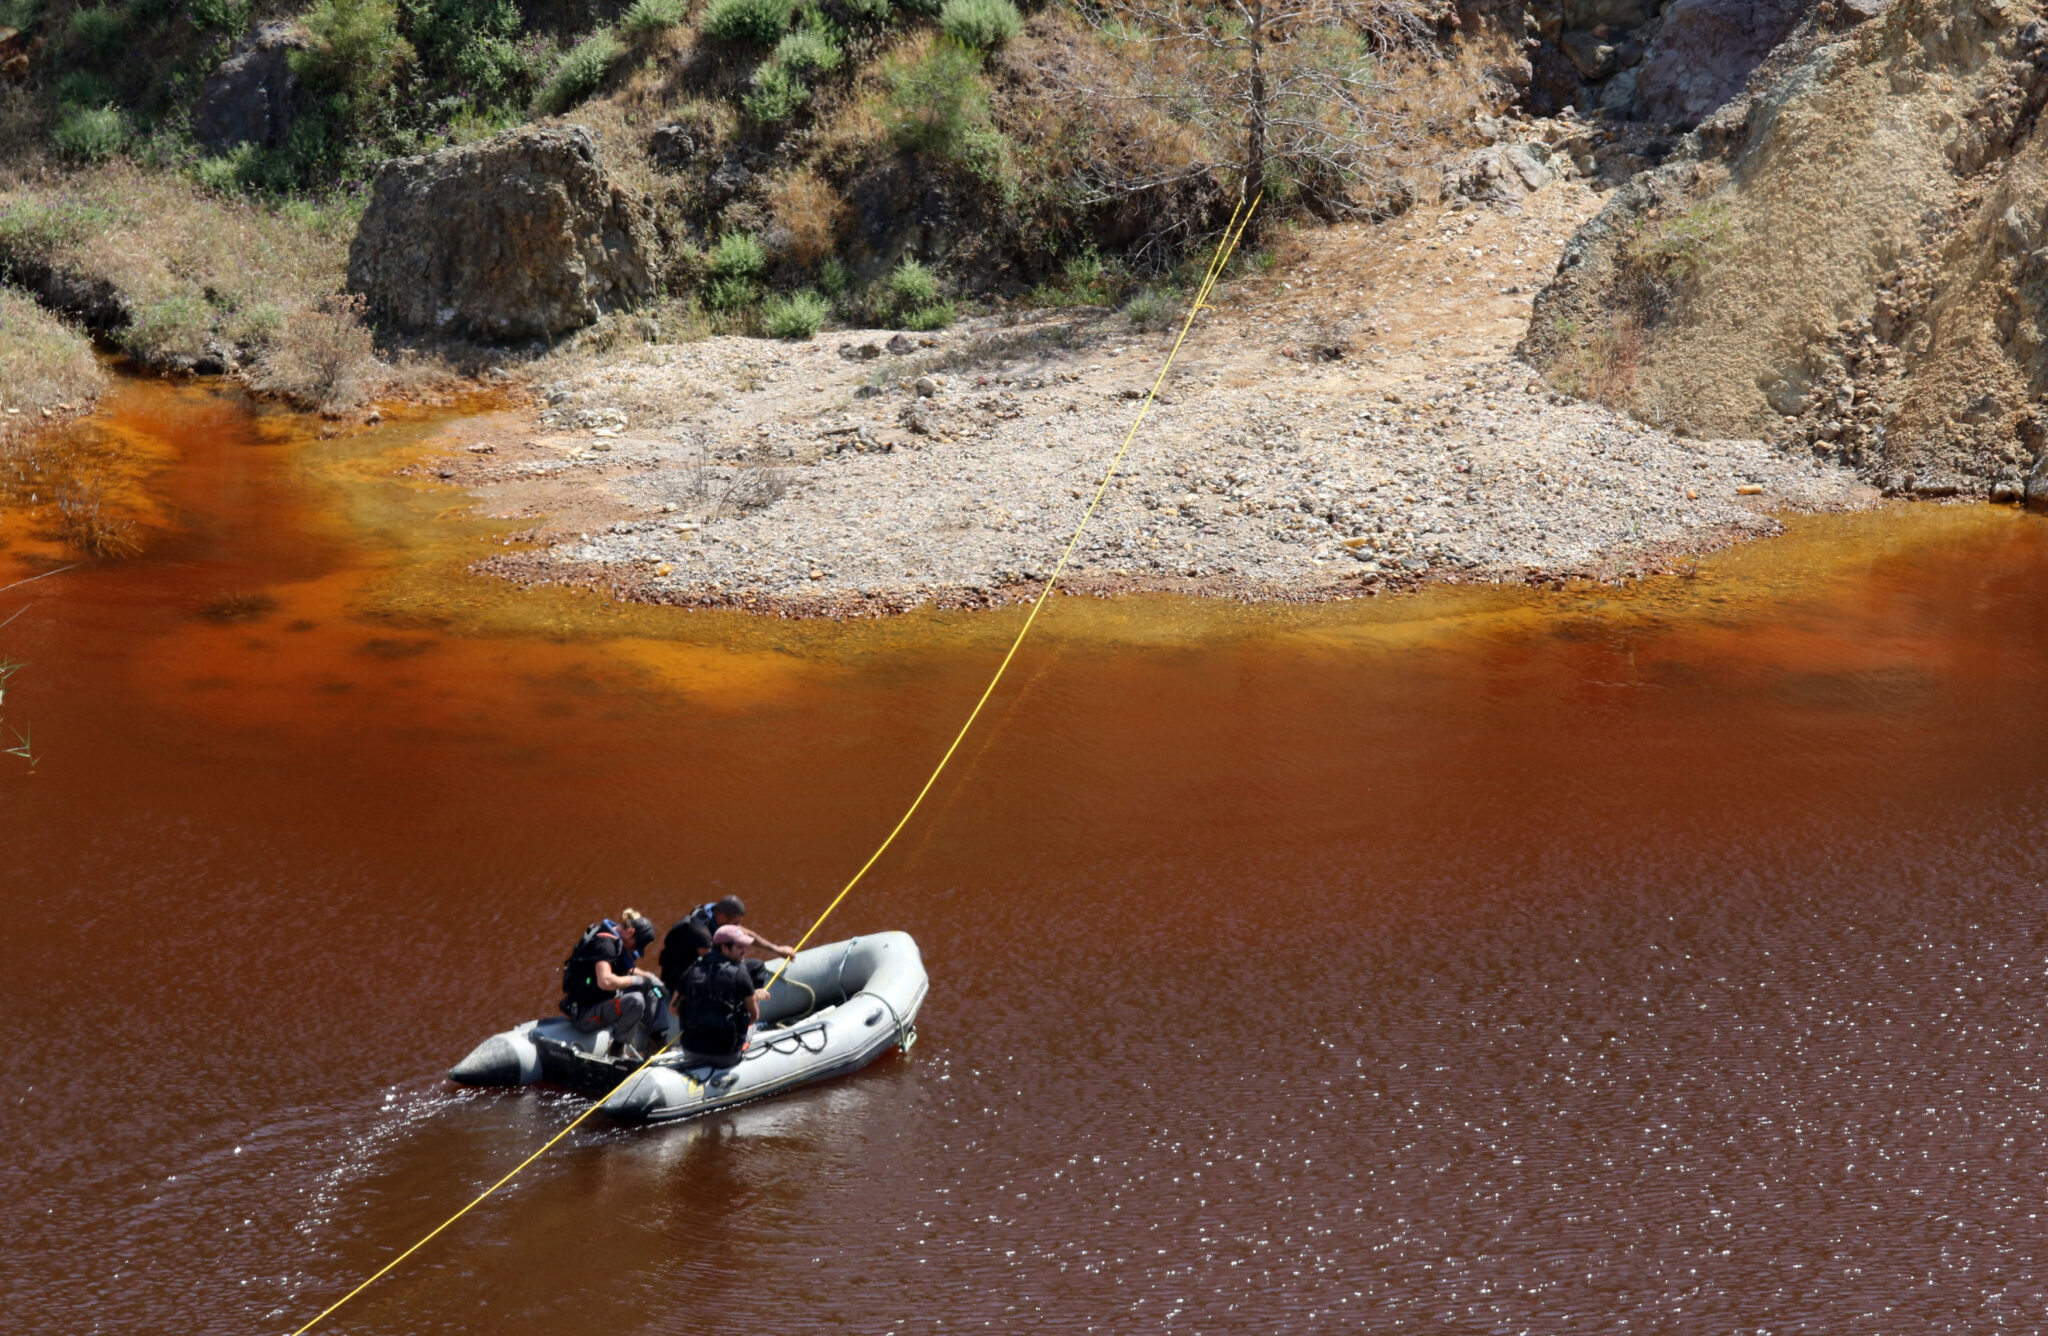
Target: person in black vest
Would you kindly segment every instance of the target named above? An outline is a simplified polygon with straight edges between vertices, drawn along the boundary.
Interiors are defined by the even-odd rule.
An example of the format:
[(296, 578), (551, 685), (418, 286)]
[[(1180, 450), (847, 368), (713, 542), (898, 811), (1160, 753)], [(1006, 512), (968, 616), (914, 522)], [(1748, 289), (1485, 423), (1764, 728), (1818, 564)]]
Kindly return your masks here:
[(680, 920), (671, 927), (664, 940), (659, 960), (660, 976), (672, 999), (680, 995), (683, 976), (700, 958), (711, 952), (713, 945), (713, 934), (693, 916)]
[(562, 1010), (577, 1030), (588, 1033), (607, 1028), (616, 1042), (629, 1045), (644, 1021), (650, 1029), (656, 1028), (644, 986), (659, 982), (651, 972), (635, 967), (640, 955), (654, 942), (655, 930), (652, 921), (629, 907), (617, 923), (608, 919), (590, 926), (564, 964)]
[(757, 988), (743, 957), (752, 936), (735, 925), (722, 926), (714, 935), (714, 948), (687, 971), (675, 1001), (681, 1024), (681, 1044), (692, 1059), (716, 1066), (735, 1066), (746, 1046), (750, 1029), (759, 1017), (759, 1005), (767, 991)]

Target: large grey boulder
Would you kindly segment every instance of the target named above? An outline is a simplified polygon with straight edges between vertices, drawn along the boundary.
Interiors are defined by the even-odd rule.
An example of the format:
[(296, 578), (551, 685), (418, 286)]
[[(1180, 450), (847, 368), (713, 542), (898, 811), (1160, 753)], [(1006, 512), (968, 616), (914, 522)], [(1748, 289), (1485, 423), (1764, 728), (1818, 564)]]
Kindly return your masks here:
[(653, 243), (642, 210), (603, 172), (592, 133), (580, 126), (524, 127), (483, 142), (383, 164), (349, 254), (348, 287), (364, 297), (374, 322), (399, 330), (495, 343), (550, 338), (585, 327), (605, 313), (635, 307), (653, 295)]
[(267, 147), (281, 143), (299, 111), (302, 87), (289, 62), (292, 52), (310, 47), (312, 40), (305, 31), (289, 23), (260, 24), (239, 51), (216, 68), (203, 85), (193, 108), (192, 133), (201, 146), (214, 153), (222, 153), (247, 142)]
[(1790, 34), (1811, 6), (1813, 0), (1673, 0), (1637, 75), (1638, 113), (1643, 119), (1691, 128), (1742, 90), (1753, 69)]
[(1440, 172), (1440, 189), (1446, 199), (1459, 195), (1471, 201), (1509, 207), (1556, 179), (1557, 173), (1551, 162), (1551, 148), (1545, 143), (1533, 142), (1490, 146), (1468, 154), (1446, 165)]

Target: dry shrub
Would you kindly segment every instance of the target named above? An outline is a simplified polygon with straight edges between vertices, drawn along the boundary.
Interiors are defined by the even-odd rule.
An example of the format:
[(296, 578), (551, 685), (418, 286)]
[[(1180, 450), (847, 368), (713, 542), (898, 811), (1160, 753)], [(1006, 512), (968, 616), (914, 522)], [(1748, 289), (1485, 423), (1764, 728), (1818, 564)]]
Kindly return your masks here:
[(336, 413), (357, 407), (378, 388), (384, 369), (376, 358), (371, 332), (364, 320), (364, 300), (352, 294), (330, 296), (289, 316), (260, 359), (250, 382), (261, 392), (276, 394), (300, 406)]
[(827, 111), (821, 110), (815, 135), (817, 163), (836, 169), (849, 169), (863, 162), (876, 144), (886, 142), (888, 131), (884, 116), (886, 102), (877, 74), (880, 62), (872, 62), (857, 75), (851, 94)]
[(101, 487), (94, 480), (82, 479), (61, 485), (56, 494), (56, 534), (72, 548), (88, 556), (105, 559), (121, 559), (139, 554), (141, 547), (134, 521), (108, 511)]
[(840, 194), (814, 172), (805, 168), (776, 182), (769, 190), (769, 204), (773, 213), (790, 234), (791, 258), (808, 268), (835, 252), (839, 233), (848, 208)]
[(1556, 353), (1546, 373), (1548, 380), (1565, 393), (1627, 410), (1635, 407), (1638, 379), (1647, 345), (1645, 326), (1638, 315), (1624, 310), (1596, 330), (1589, 331), (1570, 321), (1556, 322), (1551, 328)]
[(1018, 144), (1017, 158), (1040, 196), (1064, 199), (1092, 215), (1090, 230), (1103, 245), (1132, 248), (1141, 253), (1160, 241), (1171, 247), (1208, 228), (1225, 193), (1218, 166), (1228, 153), (1170, 105), (1143, 95), (1128, 59), (1075, 17), (1047, 11), (1033, 17), (1025, 38), (1007, 47), (1001, 61), (1006, 77), (999, 83), (993, 105), (997, 124)]
[(21, 410), (17, 416), (35, 415), (39, 421), (41, 408), (90, 400), (102, 390), (106, 378), (84, 336), (42, 310), (30, 297), (0, 286), (0, 423), (9, 407)]
[(600, 164), (624, 192), (637, 199), (660, 193), (669, 183), (650, 159), (646, 148), (654, 129), (664, 118), (657, 84), (647, 76), (637, 75), (616, 94), (587, 102), (566, 115), (562, 123), (584, 126), (596, 137)]
[(1461, 60), (1443, 60), (1431, 35), (1435, 14), (1415, 0), (1271, 0), (1251, 11), (1198, 0), (1103, 0), (1065, 17), (1046, 12), (1033, 18), (1030, 39), (1004, 58), (1016, 89), (1000, 123), (1032, 149), (1028, 157), (1052, 181), (1079, 183), (1078, 199), (1097, 217), (1105, 245), (1181, 241), (1220, 222), (1215, 210), (1255, 190), (1264, 191), (1268, 218), (1302, 210), (1326, 219), (1398, 213), (1414, 197), (1409, 175), (1453, 147), (1438, 131), (1466, 137), (1481, 74)]

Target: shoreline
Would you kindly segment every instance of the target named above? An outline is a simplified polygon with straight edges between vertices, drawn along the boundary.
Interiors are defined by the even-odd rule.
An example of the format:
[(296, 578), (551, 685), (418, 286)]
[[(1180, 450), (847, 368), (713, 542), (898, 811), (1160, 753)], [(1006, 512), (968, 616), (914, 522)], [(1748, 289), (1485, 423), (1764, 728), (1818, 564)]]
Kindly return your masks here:
[[(1780, 536), (1784, 528), (1773, 516), (1768, 531), (1728, 526), (1655, 551), (1646, 548), (1610, 556), (1592, 567), (1531, 569), (1514, 575), (1455, 571), (1358, 573), (1342, 581), (1318, 585), (1262, 585), (1232, 577), (1102, 576), (1092, 572), (1062, 576), (1055, 596), (1105, 598), (1152, 595), (1221, 600), (1251, 605), (1317, 605), (1420, 594), (1438, 588), (1562, 588), (1581, 582), (1613, 587), (1659, 576), (1684, 575), (1695, 560), (1746, 543)], [(632, 570), (599, 562), (576, 568), (549, 561), (544, 551), (487, 557), (468, 567), (476, 575), (502, 580), (524, 589), (548, 587), (586, 591), (615, 602), (698, 611), (738, 612), (787, 620), (857, 621), (897, 616), (918, 611), (979, 611), (1028, 606), (1041, 595), (1043, 580), (1025, 580), (978, 587), (923, 587), (892, 589), (884, 593), (774, 596), (657, 587), (636, 577)]]
[[(1564, 179), (1504, 208), (1423, 207), (1392, 223), (1344, 225), (1284, 239), (1272, 270), (1234, 279), (1200, 315), (1062, 583), (1076, 593), (1162, 592), (1245, 601), (1318, 602), (1401, 593), (1433, 584), (1543, 584), (1578, 578), (1630, 578), (1781, 529), (1771, 513), (1861, 508), (1880, 496), (1842, 465), (1756, 441), (1684, 438), (1554, 390), (1516, 356), (1537, 287), (1602, 195)], [(638, 603), (837, 618), (1012, 604), (1035, 593), (1051, 570), (1160, 367), (1176, 330), (1139, 329), (1115, 313), (1088, 309), (978, 316), (938, 335), (836, 330), (805, 344), (725, 337), (561, 358), (531, 407), (449, 423), (408, 474), (467, 492), (478, 516), (532, 522), (473, 570), (526, 587), (563, 584)]]

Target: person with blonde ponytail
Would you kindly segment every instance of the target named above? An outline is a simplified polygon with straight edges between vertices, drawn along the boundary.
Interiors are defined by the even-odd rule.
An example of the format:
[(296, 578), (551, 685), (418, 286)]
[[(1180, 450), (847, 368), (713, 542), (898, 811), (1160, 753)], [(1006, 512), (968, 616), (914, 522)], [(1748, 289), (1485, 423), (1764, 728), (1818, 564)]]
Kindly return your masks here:
[(629, 906), (617, 921), (605, 919), (589, 926), (564, 963), (562, 1011), (581, 1032), (609, 1031), (614, 1042), (629, 1048), (644, 1024), (650, 1031), (660, 1024), (646, 989), (659, 986), (658, 976), (636, 965), (640, 957), (655, 941), (655, 926), (648, 917)]

